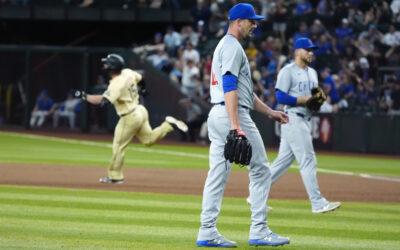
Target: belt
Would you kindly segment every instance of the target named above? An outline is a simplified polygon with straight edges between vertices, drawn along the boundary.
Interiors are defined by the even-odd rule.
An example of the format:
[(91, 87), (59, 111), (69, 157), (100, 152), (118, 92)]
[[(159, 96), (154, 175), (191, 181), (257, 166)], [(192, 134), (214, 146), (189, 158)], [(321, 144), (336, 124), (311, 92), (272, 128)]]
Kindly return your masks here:
[(131, 110), (126, 113), (120, 115), (120, 117), (123, 117), (135, 111), (136, 107), (135, 108)]
[[(212, 103), (213, 106), (220, 105), (225, 106), (225, 102), (221, 102), (217, 103)], [(245, 109), (249, 109), (249, 107), (242, 105), (238, 105), (241, 107)]]

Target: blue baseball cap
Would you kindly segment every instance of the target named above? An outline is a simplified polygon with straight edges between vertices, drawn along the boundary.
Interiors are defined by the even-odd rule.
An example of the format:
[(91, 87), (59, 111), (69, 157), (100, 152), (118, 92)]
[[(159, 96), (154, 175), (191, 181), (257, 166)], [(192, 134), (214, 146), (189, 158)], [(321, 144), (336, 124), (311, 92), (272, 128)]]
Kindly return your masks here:
[(318, 49), (318, 46), (314, 45), (312, 41), (308, 38), (304, 37), (300, 38), (298, 38), (295, 42), (294, 48), (297, 49), (310, 49), (314, 50)]
[(229, 20), (232, 21), (238, 19), (260, 20), (266, 19), (265, 18), (265, 17), (260, 15), (256, 15), (254, 8), (251, 4), (247, 3), (239, 3), (232, 7), (229, 11)]

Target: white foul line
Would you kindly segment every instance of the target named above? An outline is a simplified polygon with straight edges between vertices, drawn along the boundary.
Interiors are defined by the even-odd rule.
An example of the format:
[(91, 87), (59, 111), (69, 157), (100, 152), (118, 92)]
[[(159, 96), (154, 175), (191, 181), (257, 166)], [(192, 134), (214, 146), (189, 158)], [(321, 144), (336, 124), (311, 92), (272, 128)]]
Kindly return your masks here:
[[(77, 144), (91, 146), (103, 147), (112, 148), (112, 144), (108, 143), (96, 142), (84, 140), (69, 139), (50, 136), (35, 135), (29, 134), (25, 134), (10, 132), (5, 133), (1, 131), (0, 133), (12, 135), (17, 137), (26, 138), (45, 140), (68, 143), (73, 144)], [(128, 150), (147, 153), (157, 153), (167, 155), (180, 156), (196, 158), (204, 159), (208, 159), (208, 155), (205, 154), (195, 153), (177, 152), (179, 151), (168, 150), (149, 148), (129, 148), (128, 146)]]
[[(24, 138), (28, 138), (46, 140), (60, 142), (83, 145), (103, 147), (112, 148), (112, 144), (82, 140), (68, 139), (50, 136), (43, 136), (39, 135), (25, 134), (10, 132), (0, 132), (0, 134), (2, 133)], [(157, 153), (167, 155), (179, 156), (196, 158), (203, 159), (208, 159), (208, 154), (192, 153), (181, 152), (170, 150), (159, 149), (149, 148), (128, 148), (128, 150), (147, 153)], [(362, 173), (359, 174), (357, 173), (346, 171), (331, 170), (329, 169), (317, 168), (318, 172), (335, 174), (342, 175), (353, 176), (357, 176), (362, 178), (380, 180), (387, 181), (400, 182), (400, 178), (383, 176), (373, 175)], [(299, 169), (299, 166), (293, 164), (291, 167)]]
[[(325, 173), (336, 174), (340, 175), (355, 176), (368, 179), (382, 180), (387, 181), (400, 182), (400, 178), (395, 177), (391, 177), (383, 176), (373, 175), (362, 173), (357, 173), (346, 171), (342, 171), (319, 168), (318, 166), (317, 170), (318, 172)], [(298, 169), (300, 169), (298, 165), (292, 165), (291, 167)]]

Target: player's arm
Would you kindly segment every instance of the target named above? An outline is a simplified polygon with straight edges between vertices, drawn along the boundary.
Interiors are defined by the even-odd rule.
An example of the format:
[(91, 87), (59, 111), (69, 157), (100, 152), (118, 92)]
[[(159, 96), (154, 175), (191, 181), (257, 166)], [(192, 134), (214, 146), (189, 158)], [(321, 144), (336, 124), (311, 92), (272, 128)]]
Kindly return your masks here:
[(231, 125), (231, 129), (240, 130), (241, 130), (238, 115), (238, 103), (237, 86), (238, 78), (234, 75), (229, 72), (228, 72), (222, 77), (223, 83), (224, 97), (225, 101), (226, 109), (230, 119)]
[(93, 95), (87, 94), (83, 91), (78, 91), (80, 90), (76, 91), (74, 95), (76, 98), (80, 98), (92, 104), (96, 105), (100, 105), (102, 106), (109, 102), (109, 100), (103, 96), (101, 95)]
[(86, 101), (92, 104), (96, 105), (100, 105), (104, 97), (101, 95), (87, 95), (86, 97)]
[(289, 69), (285, 67), (279, 71), (277, 78), (277, 82), (275, 88), (275, 96), (278, 103), (281, 104), (291, 106), (304, 106), (307, 101), (310, 97), (311, 96), (305, 96), (295, 97), (288, 94), (292, 82), (292, 78)]
[(287, 123), (288, 121), (288, 117), (284, 112), (278, 111), (272, 109), (258, 98), (256, 94), (253, 94), (254, 98), (254, 110), (263, 114), (271, 118), (272, 119), (277, 121), (281, 123)]
[(281, 104), (291, 106), (304, 106), (309, 98), (311, 97), (309, 96), (305, 96), (295, 97), (290, 95), (279, 89), (276, 89), (275, 92), (275, 96), (278, 103)]

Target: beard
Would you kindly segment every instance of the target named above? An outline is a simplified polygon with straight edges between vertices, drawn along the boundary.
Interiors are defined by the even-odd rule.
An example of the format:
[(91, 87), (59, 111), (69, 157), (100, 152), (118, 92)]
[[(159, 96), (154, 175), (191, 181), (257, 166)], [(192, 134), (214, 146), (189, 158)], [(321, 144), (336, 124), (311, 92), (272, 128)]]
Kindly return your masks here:
[(306, 66), (307, 64), (307, 66), (311, 64), (313, 60), (313, 57), (309, 58), (307, 57), (303, 57), (302, 60), (303, 61)]

